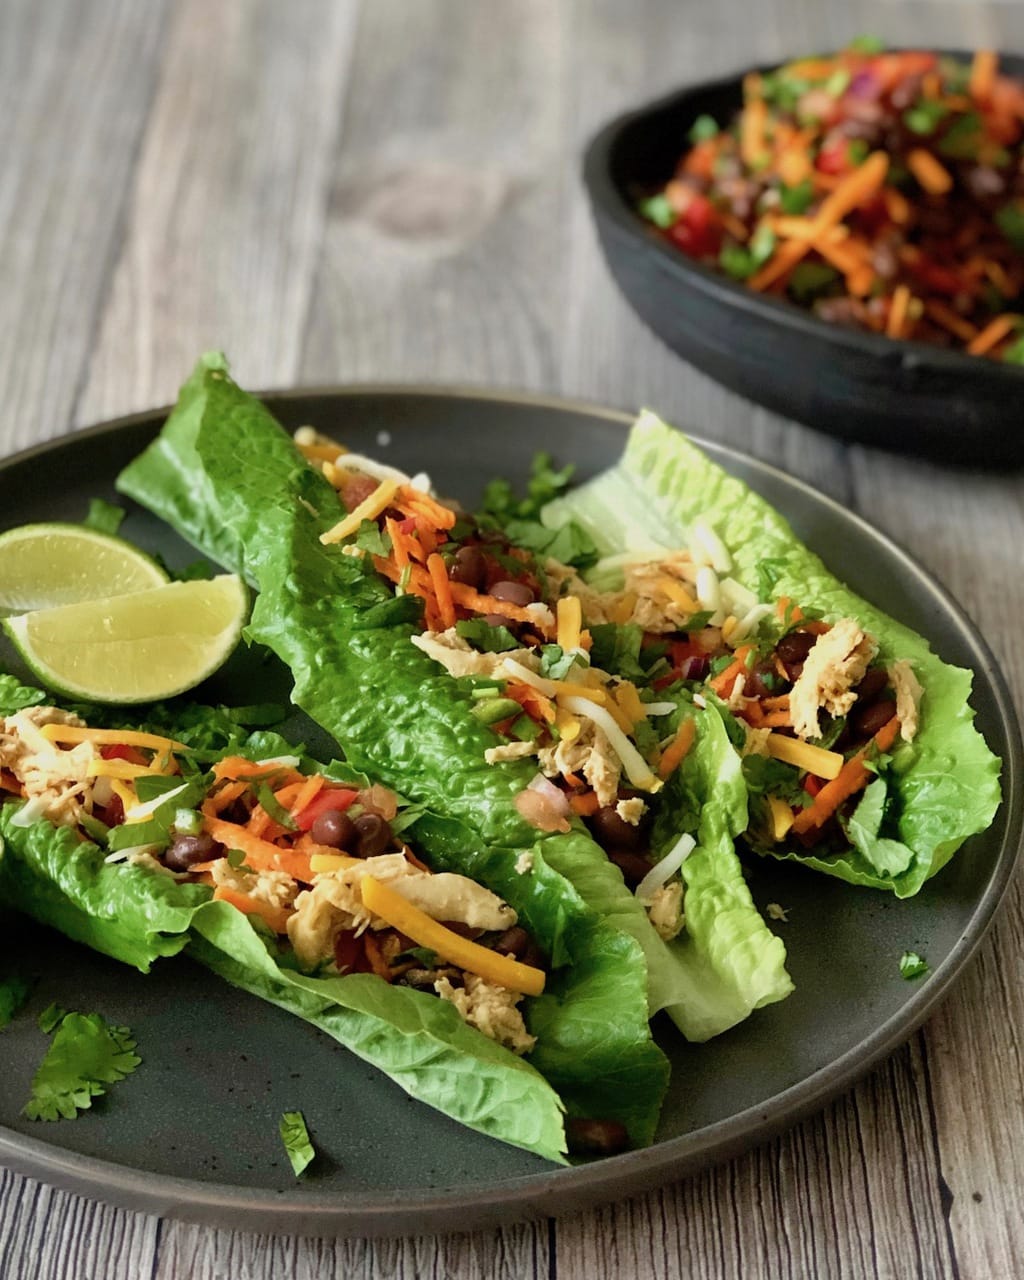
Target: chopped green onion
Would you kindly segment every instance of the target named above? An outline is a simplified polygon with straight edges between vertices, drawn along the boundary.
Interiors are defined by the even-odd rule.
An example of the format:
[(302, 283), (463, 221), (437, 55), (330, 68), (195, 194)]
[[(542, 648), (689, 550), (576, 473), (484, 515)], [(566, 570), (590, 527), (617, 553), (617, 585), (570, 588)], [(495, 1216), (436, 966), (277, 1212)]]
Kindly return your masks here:
[(185, 835), (196, 835), (201, 831), (203, 822), (202, 815), (197, 811), (186, 808), (176, 810), (173, 826), (176, 832)]
[(709, 114), (702, 114), (696, 120), (689, 130), (688, 137), (691, 142), (696, 143), (707, 141), (717, 136), (720, 131), (717, 122)]
[(643, 217), (662, 229), (668, 229), (673, 225), (676, 219), (675, 211), (664, 194), (658, 194), (640, 202), (639, 211)]

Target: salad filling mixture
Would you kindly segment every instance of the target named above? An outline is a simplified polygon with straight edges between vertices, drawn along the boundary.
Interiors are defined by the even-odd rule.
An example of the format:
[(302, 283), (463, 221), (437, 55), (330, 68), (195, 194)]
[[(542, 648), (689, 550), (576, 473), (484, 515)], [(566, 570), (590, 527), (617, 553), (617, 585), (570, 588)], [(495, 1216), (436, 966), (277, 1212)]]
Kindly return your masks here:
[(864, 39), (833, 55), (799, 59), (766, 74), (751, 73), (743, 81), (743, 109), (728, 122), (701, 115), (690, 130), (690, 146), (666, 186), (641, 200), (638, 211), (681, 251), (756, 291), (783, 297), (831, 322), (902, 339), (919, 340), (1013, 363), (1024, 363), (1024, 316), (1019, 305), (1024, 284), (1024, 85), (1000, 72), (996, 53), (980, 50), (968, 66), (930, 51), (887, 51)]
[(401, 836), (408, 819), (395, 794), (379, 784), (360, 788), (302, 768), (299, 755), (256, 760), (231, 754), (205, 769), (185, 743), (142, 731), (91, 728), (76, 714), (47, 705), (27, 707), (0, 720), (0, 795), (25, 801), (11, 821), (20, 828), (41, 820), (69, 828), (106, 849), (106, 864), (129, 863), (185, 883), (208, 886), (214, 898), (248, 916), (281, 954), (290, 956), (303, 972), (324, 976), (369, 973), (387, 982), (431, 993), (452, 1004), (466, 1023), (518, 1054), (535, 1046), (519, 1007), (524, 994), (539, 995), (544, 988), (546, 960), (504, 900), (467, 877), (451, 873), (433, 874)]

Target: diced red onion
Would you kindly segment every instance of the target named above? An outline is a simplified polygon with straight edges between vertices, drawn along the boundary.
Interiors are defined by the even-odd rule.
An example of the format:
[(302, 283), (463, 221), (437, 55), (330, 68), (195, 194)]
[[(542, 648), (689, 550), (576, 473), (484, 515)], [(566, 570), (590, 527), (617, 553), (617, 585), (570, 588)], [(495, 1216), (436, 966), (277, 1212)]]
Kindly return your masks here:
[(882, 90), (881, 82), (871, 71), (863, 70), (858, 72), (853, 76), (847, 89), (847, 93), (852, 97), (870, 101), (879, 97)]
[(692, 680), (703, 680), (708, 673), (710, 664), (707, 656), (692, 656), (685, 659), (680, 667), (680, 674), (683, 679)]

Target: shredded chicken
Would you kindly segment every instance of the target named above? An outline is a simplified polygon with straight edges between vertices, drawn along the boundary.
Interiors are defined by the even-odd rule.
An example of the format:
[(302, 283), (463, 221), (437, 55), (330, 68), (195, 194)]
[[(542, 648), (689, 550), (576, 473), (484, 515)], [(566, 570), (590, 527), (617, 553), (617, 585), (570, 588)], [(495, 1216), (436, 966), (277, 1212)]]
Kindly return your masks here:
[(740, 752), (741, 756), (755, 755), (768, 756), (767, 740), (773, 732), (771, 728), (755, 728), (740, 719), (746, 734), (745, 740)]
[(808, 654), (801, 672), (790, 693), (790, 711), (795, 734), (805, 740), (819, 737), (821, 733), (819, 716), (822, 709), (834, 716), (847, 715), (856, 698), (855, 690), (877, 650), (874, 639), (862, 631), (854, 619), (842, 618), (818, 638)]
[(556, 777), (569, 773), (582, 773), (597, 795), (601, 806), (616, 804), (621, 767), (621, 763), (603, 731), (591, 720), (583, 718), (580, 734), (571, 741), (560, 740), (557, 744), (542, 748), (537, 754), (542, 771), (549, 777)]
[(455, 677), (471, 675), (493, 677), (504, 658), (511, 658), (533, 671), (539, 670), (539, 659), (534, 650), (524, 649), (501, 653), (479, 653), (452, 627), (443, 632), (427, 632), (410, 637), (414, 645), (444, 667), (449, 674)]
[(616, 813), (624, 822), (637, 827), (648, 807), (641, 797), (637, 796), (621, 800), (616, 803)]
[(524, 850), (518, 856), (514, 865), (514, 868), (517, 874), (522, 875), (526, 874), (533, 870), (534, 862), (534, 855), (532, 851), (528, 850)]
[(296, 898), (296, 883), (290, 875), (280, 871), (265, 871), (255, 872), (242, 868), (233, 868), (226, 857), (216, 861), (210, 871), (216, 886), (223, 885), (277, 908), (289, 907)]
[(892, 663), (887, 671), (889, 682), (896, 694), (896, 713), (899, 720), (901, 737), (908, 742), (915, 737), (918, 727), (918, 710), (923, 692), (909, 661), (904, 659)]
[(39, 731), (47, 724), (85, 725), (78, 715), (47, 706), (37, 706), (24, 709), (0, 721), (0, 766), (14, 774), (24, 788), (27, 799), (39, 801), (40, 815), (57, 825), (75, 826), (83, 810), (91, 813), (93, 779), (89, 778), (88, 767), (96, 755), (92, 743), (83, 742), (67, 750), (50, 741)]
[(453, 1004), (464, 1020), (490, 1038), (517, 1053), (528, 1053), (534, 1046), (537, 1040), (527, 1032), (522, 1015), (517, 1006), (522, 997), (519, 993), (489, 983), (475, 974), (466, 973), (464, 988), (454, 987), (446, 976), (434, 982), (434, 988), (439, 996)]
[(520, 759), (533, 755), (537, 750), (536, 744), (531, 741), (525, 740), (505, 743), (485, 750), (484, 759), (489, 764), (495, 764), (504, 761)]
[(358, 864), (316, 877), (313, 887), (295, 897), (295, 911), (288, 921), (289, 937), (302, 967), (310, 968), (332, 956), (336, 935), (345, 930), (385, 929), (386, 922), (371, 915), (362, 904), (360, 882), (365, 873), (385, 883), (435, 920), (460, 922), (474, 928), (503, 931), (516, 924), (516, 912), (493, 893), (465, 877), (451, 873), (429, 874), (413, 866), (400, 852), (361, 860)]
[(645, 904), (651, 924), (662, 939), (668, 941), (677, 936), (684, 926), (684, 919), (682, 910), (683, 896), (683, 883), (677, 879), (659, 887)]

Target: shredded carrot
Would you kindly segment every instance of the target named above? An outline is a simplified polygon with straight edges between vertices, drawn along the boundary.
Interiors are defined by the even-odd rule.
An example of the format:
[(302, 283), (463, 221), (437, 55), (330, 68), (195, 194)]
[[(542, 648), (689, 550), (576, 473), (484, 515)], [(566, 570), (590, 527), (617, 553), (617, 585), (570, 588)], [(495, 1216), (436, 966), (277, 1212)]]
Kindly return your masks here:
[(233, 781), (216, 791), (205, 800), (202, 807), (204, 814), (215, 815), (225, 809), (248, 790), (248, 784), (243, 781)]
[(980, 355), (986, 353), (1017, 329), (1024, 321), (1024, 316), (1012, 313), (1003, 313), (992, 320), (969, 344), (967, 349), (969, 354)]
[(783, 694), (762, 699), (761, 704), (766, 711), (788, 710), (790, 705), (790, 698), (789, 694)]
[(946, 305), (937, 299), (933, 299), (925, 302), (925, 312), (939, 324), (960, 338), (966, 343), (970, 343), (978, 334), (977, 328)]
[(243, 892), (222, 884), (217, 886), (214, 892), (214, 899), (226, 902), (246, 915), (256, 915), (262, 918), (274, 933), (281, 934), (287, 933), (287, 922), (292, 913), (289, 909), (274, 906)]
[(945, 194), (952, 188), (953, 180), (949, 172), (936, 158), (932, 153), (922, 148), (915, 148), (907, 155), (907, 166), (922, 188), (930, 194), (937, 195)]
[(574, 813), (583, 817), (592, 816), (601, 806), (595, 791), (590, 791), (580, 794), (573, 794), (569, 796), (569, 804)]
[(657, 772), (659, 777), (663, 780), (667, 780), (684, 759), (694, 742), (696, 731), (696, 726), (694, 718), (688, 718), (681, 723), (672, 741), (664, 751), (659, 762)]
[(247, 865), (258, 871), (277, 869), (276, 856), (280, 851), (277, 846), (268, 841), (254, 835), (245, 827), (207, 814), (204, 818), (204, 828), (216, 841), (229, 849), (237, 848), (245, 854)]
[(893, 338), (902, 338), (911, 296), (908, 286), (901, 284), (896, 287), (893, 294), (886, 324), (886, 335)]
[[(864, 787), (873, 774), (866, 766), (867, 748), (845, 762), (838, 775), (821, 787), (810, 806), (795, 816), (792, 830), (798, 834), (809, 831), (813, 827), (819, 827), (836, 812), (840, 805)], [(894, 716), (874, 735), (873, 742), (879, 751), (887, 751), (893, 745), (899, 726), (898, 717)]]
[[(324, 787), (326, 781), (322, 774), (317, 773), (309, 776), (291, 800), (289, 805), (291, 816), (296, 819), (308, 806)], [(284, 802), (275, 794), (280, 803)]]
[(984, 264), (984, 272), (1003, 295), (1008, 297), (1013, 295), (1016, 291), (1003, 266), (998, 262), (992, 259), (985, 259)]
[(409, 552), (406, 538), (400, 529), (397, 521), (388, 515), (385, 519), (385, 529), (391, 541), (392, 554), (395, 564), (400, 571), (409, 563)]
[(824, 634), (831, 630), (832, 624), (820, 619), (815, 619), (806, 622), (802, 622), (799, 630), (814, 635), (819, 636)]
[(760, 727), (789, 727), (792, 723), (790, 712), (787, 710), (777, 710), (764, 715)]
[(723, 228), (735, 239), (741, 243), (745, 243), (749, 238), (746, 226), (739, 218), (727, 211), (720, 211), (719, 216)]
[(543, 628), (537, 618), (524, 606), (520, 606), (480, 592), (467, 584), (451, 582), (450, 587), (453, 600), (458, 604), (477, 614), (499, 614), (517, 621), (527, 622), (547, 632), (550, 628)]
[(427, 567), (434, 589), (439, 613), (444, 630), (454, 627), (456, 622), (456, 615), (447, 568), (443, 559), (438, 553), (434, 552), (427, 558)]
[(454, 511), (442, 505), (422, 491), (404, 484), (399, 490), (399, 498), (401, 506), (408, 507), (411, 511), (428, 519), (434, 528), (448, 530), (454, 526), (456, 519)]
[(889, 156), (881, 151), (875, 151), (869, 155), (862, 165), (849, 173), (829, 196), (823, 202), (814, 219), (819, 232), (840, 223), (849, 213), (863, 204), (882, 187), (889, 168)]
[(392, 982), (392, 975), (390, 967), (384, 958), (382, 950), (375, 937), (367, 930), (361, 936), (364, 951), (373, 973), (388, 982)]
[(280, 828), (280, 824), (276, 824), (269, 813), (258, 803), (254, 808), (245, 829), (254, 836), (260, 838), (264, 837), (271, 826), (275, 825)]
[(986, 105), (991, 98), (998, 64), (998, 55), (993, 50), (979, 50), (975, 53), (972, 63), (968, 86), (968, 91), (972, 99)]
[(906, 225), (910, 221), (911, 211), (910, 203), (902, 193), (893, 187), (884, 187), (882, 192), (887, 214), (893, 222), (900, 226)]
[(746, 656), (752, 651), (753, 645), (741, 645), (735, 652), (734, 659), (732, 663), (716, 676), (709, 681), (710, 686), (720, 697), (728, 697), (727, 691), (732, 689), (738, 675), (747, 675)]
[(767, 105), (763, 98), (757, 97), (745, 105), (741, 118), (741, 131), (740, 146), (742, 159), (746, 165), (756, 168), (766, 160), (765, 127), (767, 119)]
[(272, 776), (279, 779), (282, 786), (287, 781), (302, 781), (302, 775), (291, 766), (264, 762), (254, 762), (239, 756), (225, 757), (212, 767), (215, 779), (252, 779)]
[(748, 280), (749, 287), (757, 291), (764, 291), (797, 265), (810, 250), (810, 241), (791, 240), (782, 245), (768, 262)]

